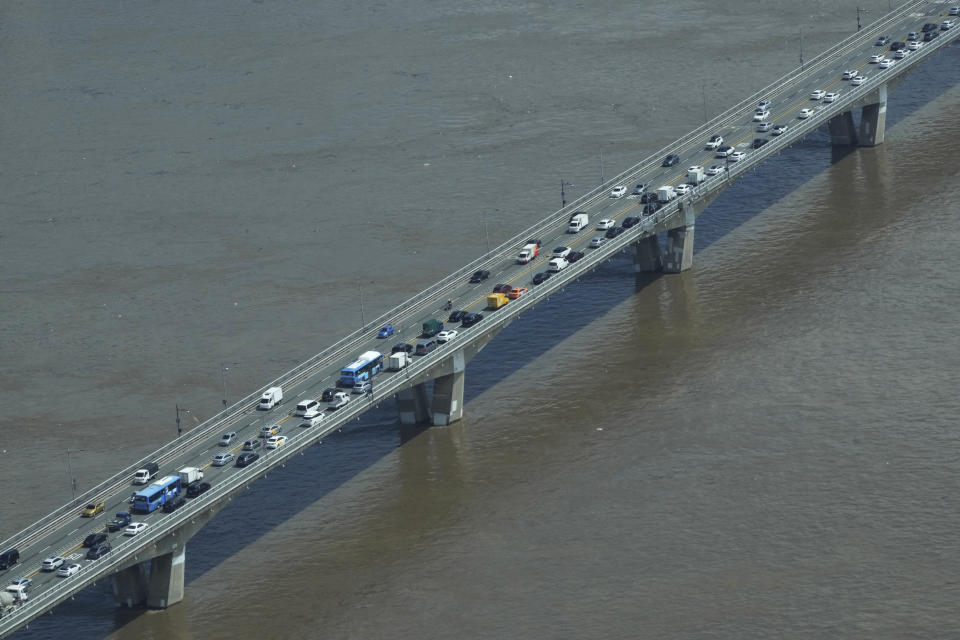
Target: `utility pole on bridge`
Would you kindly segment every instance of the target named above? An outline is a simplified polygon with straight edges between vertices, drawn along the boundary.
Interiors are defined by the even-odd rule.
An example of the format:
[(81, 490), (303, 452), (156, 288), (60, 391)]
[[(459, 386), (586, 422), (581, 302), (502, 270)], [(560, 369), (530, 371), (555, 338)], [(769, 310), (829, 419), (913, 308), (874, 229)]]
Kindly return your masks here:
[(857, 13), (857, 30), (860, 31), (861, 29), (861, 19), (860, 17), (861, 13), (869, 13), (870, 11), (859, 7), (858, 5), (856, 9)]

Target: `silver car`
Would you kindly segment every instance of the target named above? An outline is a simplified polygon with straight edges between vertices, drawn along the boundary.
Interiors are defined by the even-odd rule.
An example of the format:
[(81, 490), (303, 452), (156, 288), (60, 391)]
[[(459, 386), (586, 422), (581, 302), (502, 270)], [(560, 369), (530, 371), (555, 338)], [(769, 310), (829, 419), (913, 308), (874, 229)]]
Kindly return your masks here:
[(230, 463), (234, 458), (233, 453), (221, 453), (214, 456), (212, 462), (212, 466), (224, 466)]

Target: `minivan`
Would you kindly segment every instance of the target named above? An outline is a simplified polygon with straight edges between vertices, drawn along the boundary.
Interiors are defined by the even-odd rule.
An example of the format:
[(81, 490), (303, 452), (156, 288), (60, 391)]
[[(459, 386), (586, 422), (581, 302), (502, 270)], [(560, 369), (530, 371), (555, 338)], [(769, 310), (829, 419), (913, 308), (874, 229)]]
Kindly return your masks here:
[(0, 570), (4, 570), (9, 568), (16, 564), (19, 560), (19, 551), (15, 547), (0, 554)]
[(255, 461), (260, 457), (258, 453), (254, 452), (245, 452), (238, 456), (235, 463), (235, 467), (243, 467), (247, 466)]
[(418, 341), (415, 346), (415, 355), (425, 355), (433, 351), (437, 348), (437, 341), (433, 338), (429, 338), (427, 339), (423, 339)]
[(317, 413), (320, 409), (318, 400), (312, 399), (309, 400), (305, 400), (297, 404), (295, 412), (295, 415), (300, 416), (304, 416), (310, 413)]

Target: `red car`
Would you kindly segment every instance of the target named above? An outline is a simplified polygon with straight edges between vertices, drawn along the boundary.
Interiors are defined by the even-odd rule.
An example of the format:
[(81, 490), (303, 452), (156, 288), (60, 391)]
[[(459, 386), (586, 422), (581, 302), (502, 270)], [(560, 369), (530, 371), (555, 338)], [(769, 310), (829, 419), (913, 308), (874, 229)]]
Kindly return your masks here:
[(493, 289), (493, 293), (502, 293), (509, 294), (512, 288), (510, 284), (497, 284)]

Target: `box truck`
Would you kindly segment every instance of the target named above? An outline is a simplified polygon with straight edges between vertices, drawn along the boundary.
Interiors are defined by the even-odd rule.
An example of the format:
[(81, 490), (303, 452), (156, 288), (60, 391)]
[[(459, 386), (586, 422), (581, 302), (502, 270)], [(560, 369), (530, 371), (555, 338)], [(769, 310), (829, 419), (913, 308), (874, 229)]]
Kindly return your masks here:
[(577, 233), (588, 225), (589, 221), (588, 214), (585, 212), (575, 212), (570, 218), (567, 230), (568, 233)]
[(258, 409), (264, 410), (268, 410), (280, 404), (282, 401), (283, 396), (281, 387), (280, 386), (268, 388), (263, 394), (258, 405)]
[(202, 480), (204, 475), (203, 470), (197, 467), (187, 467), (180, 469), (178, 473), (181, 481), (181, 486), (185, 488), (192, 482)]
[(390, 371), (398, 371), (406, 367), (410, 362), (409, 354), (404, 351), (399, 352), (395, 352), (390, 355), (388, 367)]
[(539, 245), (530, 243), (532, 244), (526, 244), (521, 250), (517, 257), (517, 263), (524, 264), (528, 263), (539, 254)]
[(677, 194), (672, 186), (667, 185), (659, 188), (657, 192), (657, 198), (659, 202), (663, 203), (668, 202), (676, 198)]
[(492, 293), (487, 296), (487, 308), (495, 310), (498, 309), (507, 304), (509, 300), (508, 296), (503, 293)]

